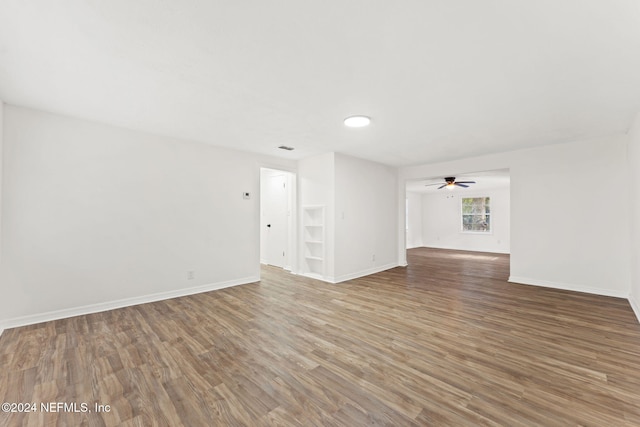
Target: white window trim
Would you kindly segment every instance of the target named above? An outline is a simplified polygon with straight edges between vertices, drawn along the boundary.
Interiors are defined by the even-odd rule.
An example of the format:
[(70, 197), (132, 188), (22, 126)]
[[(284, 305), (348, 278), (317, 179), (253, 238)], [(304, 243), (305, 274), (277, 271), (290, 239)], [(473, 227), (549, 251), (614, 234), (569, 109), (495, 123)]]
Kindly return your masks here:
[(463, 199), (468, 198), (489, 198), (490, 202), (489, 202), (491, 207), (492, 203), (492, 197), (487, 195), (488, 196), (476, 196), (460, 197), (459, 207), (460, 229), (460, 234), (465, 234), (482, 235), (486, 236), (493, 235), (494, 224), (493, 223), (493, 212), (490, 212), (489, 216), (490, 216), (492, 220), (490, 223), (490, 229), (487, 231), (482, 231), (464, 230), (463, 217), (462, 207)]

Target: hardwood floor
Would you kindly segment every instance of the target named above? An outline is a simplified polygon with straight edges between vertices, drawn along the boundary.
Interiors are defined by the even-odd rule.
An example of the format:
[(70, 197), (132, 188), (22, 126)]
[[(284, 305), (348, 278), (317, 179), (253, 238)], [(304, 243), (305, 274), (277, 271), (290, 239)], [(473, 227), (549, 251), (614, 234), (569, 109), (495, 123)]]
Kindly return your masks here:
[[(8, 330), (0, 337), (0, 402), (37, 403), (36, 413), (0, 413), (0, 426), (84, 425), (99, 426), (317, 425), (338, 426), (381, 425), (449, 425), (640, 426), (640, 326), (626, 300), (507, 283), (509, 256), (420, 248), (409, 251), (409, 266), (334, 285), (288, 274), (276, 268), (264, 267), (262, 282), (197, 295)], [(78, 413), (63, 407), (57, 412), (43, 412), (40, 404), (52, 402), (76, 403)], [(95, 412), (95, 404), (110, 405), (110, 412)], [(91, 412), (82, 412), (84, 402)]]

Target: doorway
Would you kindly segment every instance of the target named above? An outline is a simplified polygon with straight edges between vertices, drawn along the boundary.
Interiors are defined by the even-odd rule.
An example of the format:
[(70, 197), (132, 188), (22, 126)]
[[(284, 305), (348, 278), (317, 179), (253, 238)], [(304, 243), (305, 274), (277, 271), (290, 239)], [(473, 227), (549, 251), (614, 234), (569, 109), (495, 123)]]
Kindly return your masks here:
[(452, 174), (446, 174), (462, 185), (451, 185), (441, 176), (429, 177), (418, 180), (406, 181), (406, 248), (426, 247), (430, 248), (510, 254), (510, 169), (494, 170)]
[(282, 268), (291, 271), (293, 258), (294, 222), (293, 214), (294, 208), (294, 175), (290, 172), (266, 168), (260, 168), (260, 189), (261, 193), (260, 202), (260, 263)]

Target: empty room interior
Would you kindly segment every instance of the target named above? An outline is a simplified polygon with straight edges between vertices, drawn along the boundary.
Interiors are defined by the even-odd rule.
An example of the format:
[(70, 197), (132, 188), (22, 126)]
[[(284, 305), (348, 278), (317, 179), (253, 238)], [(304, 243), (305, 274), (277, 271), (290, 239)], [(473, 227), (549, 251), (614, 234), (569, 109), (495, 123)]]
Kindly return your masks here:
[(0, 425), (176, 426), (359, 425), (640, 426), (640, 3), (628, 0), (364, 2), (136, 1), (84, 2), (0, 1)]

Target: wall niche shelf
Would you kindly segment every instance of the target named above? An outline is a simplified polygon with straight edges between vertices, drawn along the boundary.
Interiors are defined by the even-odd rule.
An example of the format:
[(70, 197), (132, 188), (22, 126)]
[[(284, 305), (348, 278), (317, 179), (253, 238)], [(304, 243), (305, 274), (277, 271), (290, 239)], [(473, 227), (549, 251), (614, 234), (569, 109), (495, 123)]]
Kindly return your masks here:
[(304, 249), (303, 253), (304, 261), (304, 274), (311, 277), (323, 279), (325, 275), (325, 223), (324, 206), (319, 205), (307, 206), (303, 206), (303, 214), (302, 218), (303, 226), (303, 235)]

